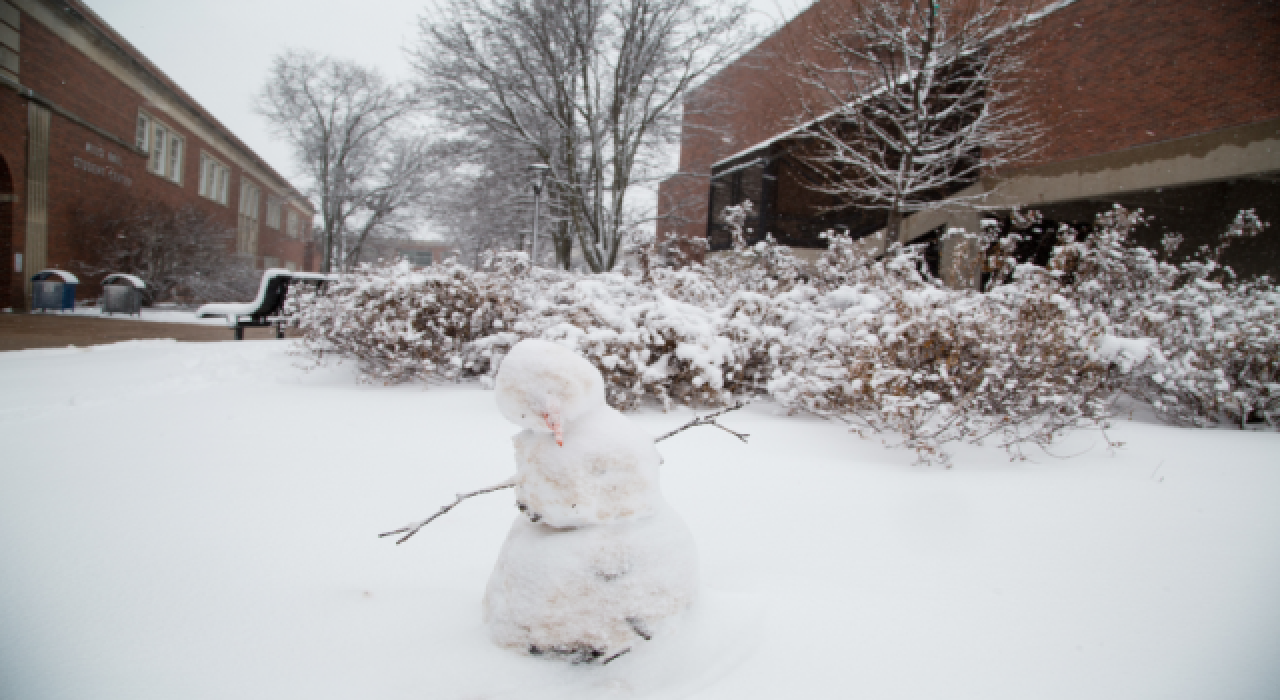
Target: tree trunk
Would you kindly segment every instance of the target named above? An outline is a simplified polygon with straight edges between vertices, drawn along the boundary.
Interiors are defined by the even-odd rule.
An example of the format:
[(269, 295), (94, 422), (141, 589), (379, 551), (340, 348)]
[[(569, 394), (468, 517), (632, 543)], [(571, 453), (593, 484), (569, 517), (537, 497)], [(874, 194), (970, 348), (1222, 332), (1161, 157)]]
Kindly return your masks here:
[(570, 269), (571, 261), (572, 244), (573, 240), (567, 229), (567, 222), (561, 222), (557, 225), (553, 238), (553, 242), (555, 250), (556, 264), (567, 271)]
[(328, 275), (332, 270), (332, 251), (333, 247), (332, 232), (327, 226), (323, 238), (323, 250), (321, 268), (321, 272)]
[(905, 243), (901, 239), (901, 233), (903, 218), (903, 214), (896, 206), (890, 210), (886, 226), (884, 238), (884, 252), (887, 254), (889, 246), (895, 243)]

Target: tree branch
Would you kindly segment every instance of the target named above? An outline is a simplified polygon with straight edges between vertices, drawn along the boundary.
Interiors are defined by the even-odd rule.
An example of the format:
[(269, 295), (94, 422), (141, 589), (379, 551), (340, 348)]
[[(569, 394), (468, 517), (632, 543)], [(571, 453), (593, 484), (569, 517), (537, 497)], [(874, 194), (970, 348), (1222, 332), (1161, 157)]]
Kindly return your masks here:
[(423, 520), (415, 522), (398, 529), (380, 534), (379, 537), (385, 537), (405, 533), (401, 538), (396, 541), (397, 546), (410, 538), (428, 524), (451, 510), (462, 501), (475, 496), (486, 494), (513, 487), (517, 484), (514, 477), (496, 485), (470, 492), (456, 494), (454, 502), (442, 506), (436, 513)]
[(688, 429), (704, 425), (710, 425), (730, 433), (746, 444), (750, 434), (739, 433), (717, 423), (716, 419), (725, 414), (743, 408), (748, 402), (740, 401), (734, 405), (704, 416), (696, 418), (682, 426), (660, 436), (654, 440), (655, 444), (662, 441)]
[[(438, 511), (426, 519), (409, 524), (401, 528), (380, 534), (379, 538), (403, 534), (395, 543), (399, 545), (415, 535), (421, 529), (448, 512), (464, 500), (480, 495), (516, 487), (516, 476), (498, 484), (471, 492), (457, 494), (454, 501), (441, 507)], [(688, 429), (704, 425), (710, 425), (721, 429), (746, 443), (750, 435), (734, 431), (716, 422), (717, 418), (748, 405), (747, 401), (740, 401), (734, 405), (704, 416), (698, 417), (682, 426), (660, 436), (653, 441), (657, 443)]]

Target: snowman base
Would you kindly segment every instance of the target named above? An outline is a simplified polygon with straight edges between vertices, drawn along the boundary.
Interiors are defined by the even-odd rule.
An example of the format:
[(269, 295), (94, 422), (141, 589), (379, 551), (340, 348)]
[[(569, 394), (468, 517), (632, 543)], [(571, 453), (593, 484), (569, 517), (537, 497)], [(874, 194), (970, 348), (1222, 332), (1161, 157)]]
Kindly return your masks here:
[(674, 627), (693, 601), (697, 587), (696, 552), (691, 535), (681, 518), (664, 503), (651, 517), (621, 523), (561, 529), (518, 516), (508, 536), (486, 590), (484, 607), (492, 638), (499, 645), (532, 655), (575, 663), (606, 664), (631, 650), (635, 644), (660, 636)]
[(528, 650), (529, 655), (543, 657), (575, 664), (584, 664), (597, 663), (605, 665), (624, 654), (630, 651), (630, 647), (606, 656), (609, 651), (589, 647), (575, 648), (554, 647), (546, 649), (532, 645)]

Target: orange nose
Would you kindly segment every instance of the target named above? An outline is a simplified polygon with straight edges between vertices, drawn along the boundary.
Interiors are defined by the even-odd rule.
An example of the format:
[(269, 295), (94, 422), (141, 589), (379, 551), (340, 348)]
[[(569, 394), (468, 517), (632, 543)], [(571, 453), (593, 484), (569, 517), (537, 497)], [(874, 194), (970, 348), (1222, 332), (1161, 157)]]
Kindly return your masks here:
[(558, 446), (563, 446), (563, 432), (560, 417), (558, 411), (541, 414), (544, 421), (547, 427), (553, 434)]

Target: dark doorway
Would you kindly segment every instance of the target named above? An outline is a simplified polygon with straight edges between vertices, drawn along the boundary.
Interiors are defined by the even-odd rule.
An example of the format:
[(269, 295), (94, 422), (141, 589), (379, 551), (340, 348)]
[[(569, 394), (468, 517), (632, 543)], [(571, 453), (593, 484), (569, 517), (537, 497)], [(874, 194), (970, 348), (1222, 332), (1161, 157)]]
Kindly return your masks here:
[(0, 155), (0, 309), (15, 307), (13, 295), (13, 277), (16, 264), (13, 236), (14, 196), (14, 190), (10, 171), (4, 158)]

